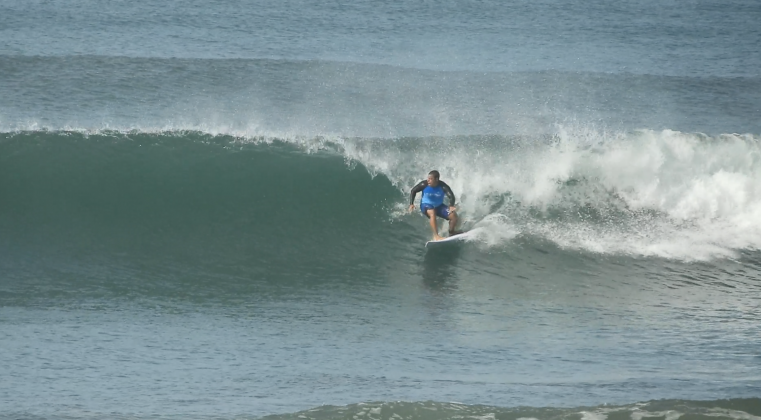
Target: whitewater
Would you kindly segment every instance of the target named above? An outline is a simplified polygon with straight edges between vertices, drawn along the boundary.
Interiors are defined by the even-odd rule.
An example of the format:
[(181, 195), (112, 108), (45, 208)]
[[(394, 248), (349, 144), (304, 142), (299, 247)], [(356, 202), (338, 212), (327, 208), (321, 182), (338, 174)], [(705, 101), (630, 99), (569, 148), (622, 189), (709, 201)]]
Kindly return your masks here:
[[(753, 1), (667, 3), (459, 2), (305, 2), (141, 1), (95, 5), (87, 0), (40, 2), (8, 1), (0, 5), (0, 411), (0, 419), (250, 419), (741, 420), (761, 419), (761, 53), (760, 7)], [(431, 231), (421, 214), (407, 211), (410, 188), (435, 168), (455, 191), (462, 227), (477, 234), (447, 249), (425, 250)]]

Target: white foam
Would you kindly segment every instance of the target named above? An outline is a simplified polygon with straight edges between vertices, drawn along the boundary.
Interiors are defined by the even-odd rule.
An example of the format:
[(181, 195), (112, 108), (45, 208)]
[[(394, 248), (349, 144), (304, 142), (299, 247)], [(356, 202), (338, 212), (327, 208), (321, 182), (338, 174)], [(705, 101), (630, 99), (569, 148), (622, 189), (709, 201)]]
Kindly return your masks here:
[(582, 411), (580, 414), (582, 415), (581, 420), (606, 420), (608, 416), (607, 413), (601, 412), (594, 412)]
[(652, 412), (644, 410), (638, 410), (632, 412), (629, 417), (633, 420), (641, 420), (644, 418), (651, 418), (664, 417), (665, 420), (678, 420), (684, 413), (679, 412), (674, 410), (660, 411)]
[(728, 417), (733, 419), (744, 420), (761, 420), (761, 416), (756, 416), (742, 411), (736, 410), (727, 409), (719, 408), (711, 408), (704, 414), (708, 416), (723, 417)]
[[(761, 248), (761, 150), (758, 136), (733, 134), (715, 137), (664, 130), (660, 132), (645, 130), (629, 134), (560, 127), (555, 138), (510, 143), (507, 139), (494, 143), (476, 139), (432, 139), (417, 145), (389, 142), (343, 142), (344, 152), (349, 159), (359, 161), (375, 173), (383, 173), (404, 191), (432, 169), (439, 169), (444, 180), (460, 194), (459, 207), (462, 214), (489, 227), (489, 237), (479, 238), (488, 245), (499, 245), (521, 233), (541, 236), (564, 247), (602, 253), (620, 253), (691, 260), (734, 256), (737, 249)], [(598, 216), (585, 218), (579, 210), (593, 209)]]

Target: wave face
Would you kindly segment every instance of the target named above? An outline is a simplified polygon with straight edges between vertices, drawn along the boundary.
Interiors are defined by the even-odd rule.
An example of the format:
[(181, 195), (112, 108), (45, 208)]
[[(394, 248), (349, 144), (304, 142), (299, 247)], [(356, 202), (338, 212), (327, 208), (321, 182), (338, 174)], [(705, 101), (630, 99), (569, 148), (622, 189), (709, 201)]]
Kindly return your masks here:
[[(365, 223), (383, 219), (383, 202), (394, 195), (391, 186), (357, 171), (348, 171), (339, 156), (323, 154), (306, 155), (285, 143), (243, 146), (231, 137), (205, 135), (200, 133), (120, 134), (40, 133), (6, 136), (3, 142), (6, 159), (4, 163), (3, 219), (5, 236), (21, 242), (67, 243), (65, 248), (99, 248), (113, 252), (148, 254), (159, 252), (180, 255), (201, 251), (210, 255), (256, 255), (263, 260), (286, 261), (301, 251), (303, 239), (317, 237), (336, 248), (313, 248), (313, 258), (322, 259), (349, 251)], [(365, 235), (378, 235), (377, 227)]]
[(504, 247), (517, 238), (546, 241), (559, 248), (595, 254), (649, 256), (693, 261), (732, 256), (761, 247), (761, 150), (757, 135), (709, 136), (668, 131), (620, 133), (561, 127), (556, 135), (539, 137), (495, 136), (404, 138), (395, 140), (351, 138), (245, 138), (190, 132), (24, 132), (3, 134), (3, 190), (2, 225), (7, 237), (21, 242), (57, 238), (73, 247), (89, 247), (95, 242), (115, 252), (187, 251), (204, 248), (223, 255), (254, 253), (269, 261), (288, 260), (304, 247), (304, 238), (320, 237), (321, 247), (309, 255), (319, 260), (356, 255), (370, 237), (381, 247), (398, 246), (393, 236), (405, 235), (422, 220), (405, 213), (408, 188), (435, 167), (456, 192), (465, 229), (479, 229), (474, 239), (484, 247)]

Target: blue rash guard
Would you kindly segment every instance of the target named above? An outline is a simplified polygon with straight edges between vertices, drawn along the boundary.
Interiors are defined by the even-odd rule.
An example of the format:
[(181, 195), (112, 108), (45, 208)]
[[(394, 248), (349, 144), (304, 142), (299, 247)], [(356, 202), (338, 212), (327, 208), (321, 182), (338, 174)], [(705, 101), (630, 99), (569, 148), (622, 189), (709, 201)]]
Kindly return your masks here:
[(449, 206), (455, 206), (455, 196), (450, 187), (444, 182), (439, 180), (436, 187), (430, 186), (427, 180), (423, 180), (412, 188), (410, 195), (410, 204), (413, 205), (415, 196), (418, 192), (422, 192), (420, 210), (425, 216), (428, 209), (434, 209), (437, 216), (449, 220), (449, 215), (448, 206), (444, 204), (444, 196), (448, 197), (449, 201)]
[(444, 197), (445, 193), (443, 188), (440, 184), (435, 187), (429, 185), (424, 188), (422, 192), (421, 205), (430, 205), (433, 207), (437, 207), (444, 204)]

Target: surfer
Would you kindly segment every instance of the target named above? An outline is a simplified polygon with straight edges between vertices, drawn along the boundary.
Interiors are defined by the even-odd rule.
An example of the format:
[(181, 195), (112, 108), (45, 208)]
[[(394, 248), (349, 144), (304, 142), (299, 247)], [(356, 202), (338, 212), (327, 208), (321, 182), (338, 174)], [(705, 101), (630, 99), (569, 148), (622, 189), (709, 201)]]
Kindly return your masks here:
[[(440, 175), (438, 171), (432, 170), (428, 175), (426, 180), (420, 182), (412, 188), (410, 195), (410, 201), (409, 212), (413, 211), (415, 207), (414, 202), (415, 197), (418, 192), (422, 192), (420, 211), (429, 218), (434, 240), (436, 241), (444, 239), (438, 233), (436, 216), (443, 218), (449, 221), (449, 236), (454, 236), (457, 232), (455, 231), (457, 220), (455, 201), (455, 196), (450, 187), (445, 183), (439, 179)], [(444, 195), (449, 199), (449, 206), (444, 204)]]

